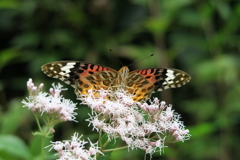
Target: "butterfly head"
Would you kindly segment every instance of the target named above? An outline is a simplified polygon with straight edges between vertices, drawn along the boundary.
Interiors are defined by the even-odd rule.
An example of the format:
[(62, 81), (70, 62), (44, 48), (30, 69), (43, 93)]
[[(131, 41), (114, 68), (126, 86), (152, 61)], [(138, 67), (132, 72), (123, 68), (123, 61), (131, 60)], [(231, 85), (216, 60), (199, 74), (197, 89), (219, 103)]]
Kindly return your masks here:
[(129, 74), (130, 71), (128, 67), (127, 66), (123, 66), (118, 72), (120, 74), (126, 74), (124, 75)]

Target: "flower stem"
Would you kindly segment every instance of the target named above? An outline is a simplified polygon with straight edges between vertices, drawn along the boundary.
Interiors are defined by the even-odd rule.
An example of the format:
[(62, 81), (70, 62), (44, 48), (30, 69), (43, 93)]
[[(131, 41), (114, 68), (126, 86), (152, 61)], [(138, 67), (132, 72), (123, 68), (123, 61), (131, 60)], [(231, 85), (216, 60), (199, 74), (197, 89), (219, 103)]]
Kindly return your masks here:
[(42, 133), (42, 129), (38, 118), (36, 114), (34, 114), (35, 118), (37, 122), (38, 127), (41, 133)]
[(122, 146), (124, 147), (120, 147), (112, 149), (103, 150), (103, 152), (106, 152), (118, 150), (127, 148), (129, 146)]
[(42, 160), (44, 160), (44, 148), (45, 144), (44, 146), (45, 142), (45, 135), (42, 135), (42, 155), (41, 153)]
[(47, 134), (43, 133), (43, 131), (38, 118), (36, 114), (34, 114), (36, 120), (39, 130), (41, 133), (42, 140), (41, 151), (41, 159), (44, 160), (44, 153), (45, 139), (46, 135)]

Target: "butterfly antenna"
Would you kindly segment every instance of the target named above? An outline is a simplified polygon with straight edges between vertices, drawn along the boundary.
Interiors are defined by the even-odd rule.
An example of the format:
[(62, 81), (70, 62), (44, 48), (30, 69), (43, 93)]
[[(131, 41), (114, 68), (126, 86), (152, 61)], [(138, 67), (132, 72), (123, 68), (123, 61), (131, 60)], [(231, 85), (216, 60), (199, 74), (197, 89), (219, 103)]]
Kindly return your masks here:
[(129, 65), (128, 66), (128, 67), (132, 65), (142, 61), (154, 55), (155, 54), (152, 54), (140, 60), (134, 62)]
[(119, 62), (123, 67), (123, 64), (122, 63), (116, 55), (116, 53), (115, 55), (111, 48), (109, 48), (109, 50)]

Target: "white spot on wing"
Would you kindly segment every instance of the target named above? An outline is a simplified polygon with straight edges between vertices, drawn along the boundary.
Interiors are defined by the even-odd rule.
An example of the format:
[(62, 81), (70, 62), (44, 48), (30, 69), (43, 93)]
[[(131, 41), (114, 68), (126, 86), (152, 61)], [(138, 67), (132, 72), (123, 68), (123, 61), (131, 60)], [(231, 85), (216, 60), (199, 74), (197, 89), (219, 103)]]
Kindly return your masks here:
[(68, 65), (61, 68), (63, 70), (68, 70), (74, 67), (73, 65)]
[(168, 84), (170, 84), (174, 83), (172, 78), (168, 77), (164, 80), (166, 80)]
[(181, 75), (181, 73), (177, 72), (176, 75), (177, 76)]
[(173, 73), (175, 72), (171, 70), (167, 70), (166, 76), (167, 74), (168, 77), (166, 78), (174, 79), (175, 77)]
[(173, 74), (175, 72), (173, 70), (167, 69), (167, 73)]
[(66, 73), (62, 72), (58, 74), (64, 75), (66, 75), (64, 74), (71, 72), (70, 69), (73, 68), (75, 67), (73, 66), (77, 63), (73, 62), (70, 62), (65, 65), (66, 66), (61, 67), (61, 70), (65, 71)]
[(166, 85), (167, 83), (168, 82), (163, 82), (163, 85)]
[(68, 76), (69, 78), (69, 75), (64, 72), (60, 72), (59, 74), (63, 76)]
[(68, 62), (66, 66), (69, 65), (70, 65), (74, 66), (76, 63), (77, 62)]
[(165, 86), (164, 89), (169, 89), (170, 87), (169, 86)]

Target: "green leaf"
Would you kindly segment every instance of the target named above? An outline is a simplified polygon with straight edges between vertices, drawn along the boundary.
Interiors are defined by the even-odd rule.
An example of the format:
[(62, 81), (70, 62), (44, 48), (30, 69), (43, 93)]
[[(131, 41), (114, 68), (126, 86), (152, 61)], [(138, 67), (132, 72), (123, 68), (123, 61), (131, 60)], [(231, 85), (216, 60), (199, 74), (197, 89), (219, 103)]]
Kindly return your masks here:
[[(42, 145), (42, 137), (40, 136), (33, 136), (33, 137), (30, 142), (30, 150), (31, 154), (34, 158), (34, 160), (39, 160), (41, 159)], [(55, 157), (55, 158), (44, 158), (47, 159), (56, 159), (56, 157), (57, 156), (54, 156), (54, 152), (49, 152), (50, 147), (46, 147), (50, 145), (50, 141), (53, 140), (49, 138), (45, 138), (44, 147), (45, 147), (44, 149), (44, 153), (45, 157), (51, 157)], [(40, 133), (39, 131), (38, 133)]]
[(38, 157), (36, 156), (41, 155), (41, 149), (42, 137), (40, 136), (33, 136), (33, 138), (31, 140), (29, 145), (31, 154), (35, 157)]
[[(117, 148), (115, 147), (119, 144), (120, 138), (114, 139), (116, 140), (108, 141), (108, 139), (107, 134), (104, 134), (101, 139), (101, 143), (104, 145), (105, 145), (103, 149), (105, 150), (110, 149), (112, 149)], [(104, 152), (104, 155), (99, 155), (101, 156), (97, 157), (97, 160), (108, 160), (110, 158), (112, 151), (108, 151), (110, 152)]]
[(17, 130), (19, 126), (22, 121), (23, 117), (25, 117), (28, 113), (29, 111), (26, 109), (21, 107), (22, 105), (19, 99), (14, 99), (9, 103), (9, 107), (7, 112), (3, 114), (0, 118), (0, 133), (8, 134), (12, 134), (13, 133)]
[(36, 136), (41, 136), (43, 134), (40, 132), (33, 132), (33, 135)]
[[(31, 159), (31, 155), (28, 148), (24, 142), (19, 138), (15, 136), (9, 135), (1, 135), (0, 138), (0, 152), (3, 153), (4, 153), (4, 157), (8, 159), (7, 157), (15, 157), (15, 159), (18, 158), (18, 159), (21, 158), (25, 160), (29, 160)], [(0, 156), (1, 158), (3, 154), (0, 154)]]

